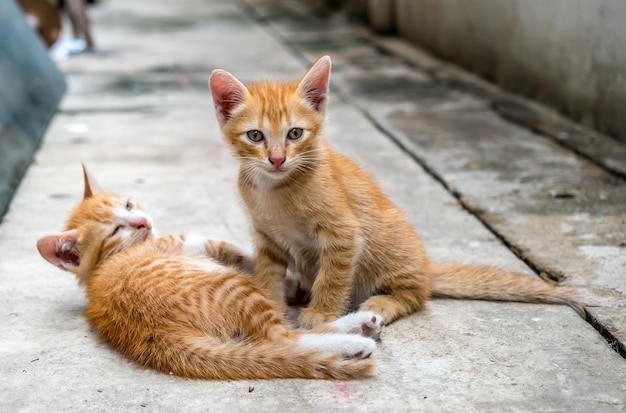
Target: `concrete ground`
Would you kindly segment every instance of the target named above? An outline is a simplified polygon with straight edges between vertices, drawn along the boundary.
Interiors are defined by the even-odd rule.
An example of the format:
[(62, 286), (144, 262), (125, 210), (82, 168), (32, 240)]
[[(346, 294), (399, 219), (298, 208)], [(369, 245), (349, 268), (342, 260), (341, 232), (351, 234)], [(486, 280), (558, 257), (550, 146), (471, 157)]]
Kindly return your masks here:
[[(167, 2), (108, 0), (91, 9), (98, 52), (61, 62), (70, 89), (0, 227), (0, 384), (1, 411), (301, 411), (556, 411), (579, 412), (625, 411), (626, 362), (617, 351), (624, 339), (624, 223), (624, 180), (548, 139), (501, 119), (484, 97), (433, 81), (406, 56), (391, 53), (382, 39), (370, 39), (361, 27), (345, 20), (342, 15), (309, 15), (297, 3), (272, 1), (230, 2), (214, 0), (184, 0)], [(293, 380), (220, 382), (186, 380), (139, 368), (96, 339), (83, 314), (85, 300), (73, 277), (50, 266), (39, 257), (34, 244), (40, 236), (60, 230), (68, 212), (82, 195), (81, 160), (87, 163), (107, 189), (135, 197), (155, 219), (161, 233), (181, 231), (249, 243), (247, 223), (240, 207), (235, 186), (237, 166), (220, 138), (206, 81), (211, 68), (223, 67), (245, 81), (263, 78), (294, 79), (303, 74), (312, 59), (329, 52), (335, 65), (327, 134), (333, 146), (360, 161), (407, 214), (436, 260), (495, 264), (534, 276), (532, 268), (579, 287), (590, 307), (592, 324), (579, 318), (572, 309), (560, 306), (434, 299), (425, 310), (385, 327), (375, 358), (378, 367), (374, 378), (352, 382)]]

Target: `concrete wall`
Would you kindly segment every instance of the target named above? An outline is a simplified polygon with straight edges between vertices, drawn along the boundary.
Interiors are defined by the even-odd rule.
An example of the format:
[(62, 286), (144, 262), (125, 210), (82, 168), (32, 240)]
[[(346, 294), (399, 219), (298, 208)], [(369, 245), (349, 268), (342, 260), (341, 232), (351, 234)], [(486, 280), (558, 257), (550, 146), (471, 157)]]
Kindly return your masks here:
[(626, 1), (621, 0), (401, 0), (347, 0), (368, 18), (373, 28), (380, 32), (396, 32), (401, 36), (445, 59), (458, 64), (512, 91), (545, 103), (574, 119), (626, 142), (626, 114), (620, 113), (626, 105)]

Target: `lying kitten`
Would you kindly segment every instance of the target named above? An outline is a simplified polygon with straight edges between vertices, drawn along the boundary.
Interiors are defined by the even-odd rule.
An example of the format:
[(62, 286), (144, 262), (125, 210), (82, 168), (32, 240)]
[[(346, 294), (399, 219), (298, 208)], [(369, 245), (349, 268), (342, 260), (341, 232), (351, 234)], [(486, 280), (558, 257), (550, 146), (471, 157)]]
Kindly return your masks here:
[(251, 279), (232, 263), (246, 265), (244, 256), (233, 245), (220, 241), (209, 241), (205, 244), (190, 245), (183, 236), (155, 236), (152, 221), (133, 200), (101, 191), (92, 176), (84, 169), (85, 188), (84, 198), (70, 215), (64, 232), (42, 238), (36, 243), (40, 254), (53, 265), (75, 274), (80, 284), (85, 286), (88, 304), (86, 314), (100, 336), (137, 363), (164, 372), (191, 378), (218, 379), (260, 379), (283, 378), (352, 379), (371, 375), (374, 362), (368, 358), (375, 349), (375, 341), (371, 338), (379, 334), (383, 318), (371, 312), (354, 313), (312, 331), (292, 330), (274, 302), (264, 296)]

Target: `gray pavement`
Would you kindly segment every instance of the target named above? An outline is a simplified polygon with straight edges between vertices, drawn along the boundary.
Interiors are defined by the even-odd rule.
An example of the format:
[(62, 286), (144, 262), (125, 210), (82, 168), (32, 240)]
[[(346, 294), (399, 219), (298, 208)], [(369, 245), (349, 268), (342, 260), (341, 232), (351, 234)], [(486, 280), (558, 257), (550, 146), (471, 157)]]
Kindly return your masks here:
[[(599, 214), (573, 209), (565, 215), (541, 204), (544, 190), (573, 191), (545, 183), (532, 159), (539, 156), (556, 167), (544, 179), (549, 182), (567, 164), (569, 177), (576, 176), (574, 201), (584, 197), (587, 173), (601, 195), (606, 172), (525, 129), (500, 120), (481, 98), (436, 84), (398, 56), (381, 54), (360, 28), (337, 16), (321, 21), (304, 14), (298, 3), (263, 1), (244, 3), (204, 0), (168, 2), (108, 0), (91, 9), (99, 54), (76, 57), (60, 63), (70, 89), (0, 227), (0, 300), (0, 398), (3, 411), (331, 411), (625, 411), (626, 362), (591, 324), (579, 318), (569, 307), (434, 299), (425, 310), (387, 326), (375, 357), (378, 367), (374, 378), (350, 383), (300, 380), (213, 382), (186, 380), (139, 368), (96, 339), (83, 315), (84, 295), (71, 275), (54, 269), (39, 257), (34, 244), (40, 236), (59, 230), (70, 208), (80, 199), (82, 189), (80, 161), (86, 162), (106, 188), (135, 197), (154, 217), (160, 232), (185, 232), (233, 240), (249, 246), (248, 227), (238, 201), (235, 182), (237, 166), (219, 135), (206, 82), (211, 68), (224, 67), (245, 81), (267, 78), (299, 78), (314, 57), (329, 52), (335, 65), (327, 134), (332, 146), (356, 159), (372, 172), (392, 199), (402, 206), (436, 260), (494, 264), (533, 275), (530, 266), (581, 288), (585, 299), (596, 305), (591, 311), (613, 337), (623, 337), (623, 249), (606, 249), (600, 240), (575, 253), (582, 240), (600, 238), (599, 226), (616, 235), (608, 241), (626, 239), (617, 198), (625, 186), (618, 178), (601, 205), (606, 221)], [(524, 151), (505, 146), (503, 139), (523, 144)], [(573, 199), (547, 194), (547, 200), (554, 203)], [(523, 252), (515, 255), (501, 240)]]

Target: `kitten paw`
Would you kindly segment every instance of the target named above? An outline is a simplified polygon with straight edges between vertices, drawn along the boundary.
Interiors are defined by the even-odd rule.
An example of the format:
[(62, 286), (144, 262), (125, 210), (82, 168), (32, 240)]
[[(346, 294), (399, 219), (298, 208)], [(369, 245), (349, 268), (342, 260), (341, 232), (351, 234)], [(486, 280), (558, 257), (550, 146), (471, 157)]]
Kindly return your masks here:
[(239, 270), (251, 274), (253, 273), (253, 262), (251, 257), (242, 251), (239, 247), (232, 243), (226, 241), (209, 239), (205, 241), (204, 248), (207, 256), (216, 260), (223, 265), (233, 266)]
[(382, 316), (373, 312), (367, 311), (361, 311), (357, 312), (351, 313), (331, 323), (334, 326), (339, 330), (337, 331), (344, 333), (359, 334), (365, 337), (370, 337), (376, 339), (380, 336), (381, 331), (384, 325), (384, 320)]
[(348, 342), (352, 340), (348, 340), (344, 343), (344, 347), (341, 352), (344, 357), (352, 359), (365, 359), (370, 357), (376, 348), (376, 344), (374, 340), (369, 338), (362, 337), (356, 336), (350, 336), (360, 340), (355, 340), (352, 342)]
[(364, 359), (370, 357), (376, 348), (376, 343), (373, 339), (356, 335), (331, 333), (327, 334), (308, 334), (306, 333), (301, 335), (297, 343), (298, 347), (302, 349), (318, 351), (333, 354), (339, 354), (348, 359)]
[(369, 314), (369, 319), (364, 321), (361, 325), (361, 335), (365, 337), (370, 337), (376, 339), (378, 339), (382, 330), (384, 326), (384, 320), (382, 316), (373, 313)]
[(209, 239), (205, 241), (204, 246), (206, 254), (208, 257), (213, 258), (219, 260), (221, 256), (221, 247), (222, 241)]

